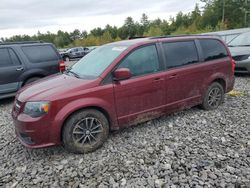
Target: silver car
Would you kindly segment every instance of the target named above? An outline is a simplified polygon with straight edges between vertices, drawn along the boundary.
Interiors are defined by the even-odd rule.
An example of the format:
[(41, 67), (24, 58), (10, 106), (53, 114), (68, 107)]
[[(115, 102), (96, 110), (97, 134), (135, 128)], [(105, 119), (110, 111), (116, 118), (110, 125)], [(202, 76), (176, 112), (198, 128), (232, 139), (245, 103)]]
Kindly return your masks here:
[(228, 43), (228, 46), (231, 52), (233, 58), (236, 62), (235, 71), (237, 73), (245, 73), (250, 74), (250, 32), (246, 32), (241, 34)]

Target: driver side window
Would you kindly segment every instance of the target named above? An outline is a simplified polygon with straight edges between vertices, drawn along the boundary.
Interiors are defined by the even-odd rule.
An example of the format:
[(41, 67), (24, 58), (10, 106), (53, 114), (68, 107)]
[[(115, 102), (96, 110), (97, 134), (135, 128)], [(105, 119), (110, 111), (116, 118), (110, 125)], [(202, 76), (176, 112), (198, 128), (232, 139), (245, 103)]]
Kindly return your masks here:
[(121, 63), (118, 67), (119, 68), (127, 68), (131, 70), (132, 76), (138, 76), (152, 73), (160, 71), (160, 68), (158, 54), (155, 45), (149, 45), (151, 46), (147, 46), (137, 49), (127, 56)]

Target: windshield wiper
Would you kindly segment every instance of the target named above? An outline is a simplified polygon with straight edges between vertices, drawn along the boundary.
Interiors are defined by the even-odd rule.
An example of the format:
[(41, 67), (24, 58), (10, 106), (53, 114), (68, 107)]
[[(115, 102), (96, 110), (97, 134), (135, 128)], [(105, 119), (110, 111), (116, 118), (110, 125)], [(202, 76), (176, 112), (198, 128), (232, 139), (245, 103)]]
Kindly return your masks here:
[(76, 77), (76, 78), (80, 78), (80, 74), (79, 76), (78, 74), (74, 72), (69, 69), (65, 72), (68, 73), (70, 73)]
[(240, 46), (244, 46), (242, 47), (246, 46), (250, 46), (250, 45), (246, 45), (248, 44), (244, 45), (237, 45)]

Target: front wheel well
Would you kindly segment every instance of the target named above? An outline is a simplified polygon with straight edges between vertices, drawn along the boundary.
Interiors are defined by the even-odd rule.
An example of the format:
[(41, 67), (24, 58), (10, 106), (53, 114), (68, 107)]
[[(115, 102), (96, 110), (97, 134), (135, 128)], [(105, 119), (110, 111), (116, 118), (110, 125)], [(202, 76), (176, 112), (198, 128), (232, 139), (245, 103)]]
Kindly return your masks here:
[(61, 142), (62, 140), (63, 129), (65, 125), (65, 124), (72, 115), (80, 111), (85, 110), (89, 110), (91, 109), (96, 110), (100, 112), (107, 118), (109, 125), (109, 129), (111, 128), (111, 124), (112, 122), (110, 116), (106, 110), (100, 107), (94, 106), (90, 106), (88, 107), (81, 108), (79, 109), (74, 111), (67, 116), (63, 122), (61, 129)]

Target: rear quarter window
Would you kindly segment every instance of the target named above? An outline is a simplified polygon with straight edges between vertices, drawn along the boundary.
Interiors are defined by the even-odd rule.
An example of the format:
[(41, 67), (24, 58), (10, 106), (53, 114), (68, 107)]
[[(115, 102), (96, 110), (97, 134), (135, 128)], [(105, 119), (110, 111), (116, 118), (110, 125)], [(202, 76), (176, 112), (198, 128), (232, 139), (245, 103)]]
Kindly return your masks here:
[(59, 58), (56, 52), (52, 46), (48, 45), (42, 45), (40, 46), (23, 46), (22, 49), (24, 53), (28, 59), (31, 63), (35, 63), (46, 62), (59, 60)]
[(204, 61), (206, 61), (218, 59), (223, 58), (228, 56), (228, 53), (225, 47), (219, 40), (213, 39), (199, 39), (200, 43), (203, 53), (204, 57)]
[(10, 57), (9, 53), (8, 48), (0, 48), (0, 67), (4, 67), (9, 66), (13, 64), (10, 58)]
[(9, 49), (10, 58), (11, 58), (13, 64), (18, 65), (22, 64), (21, 63), (15, 52), (11, 49)]

